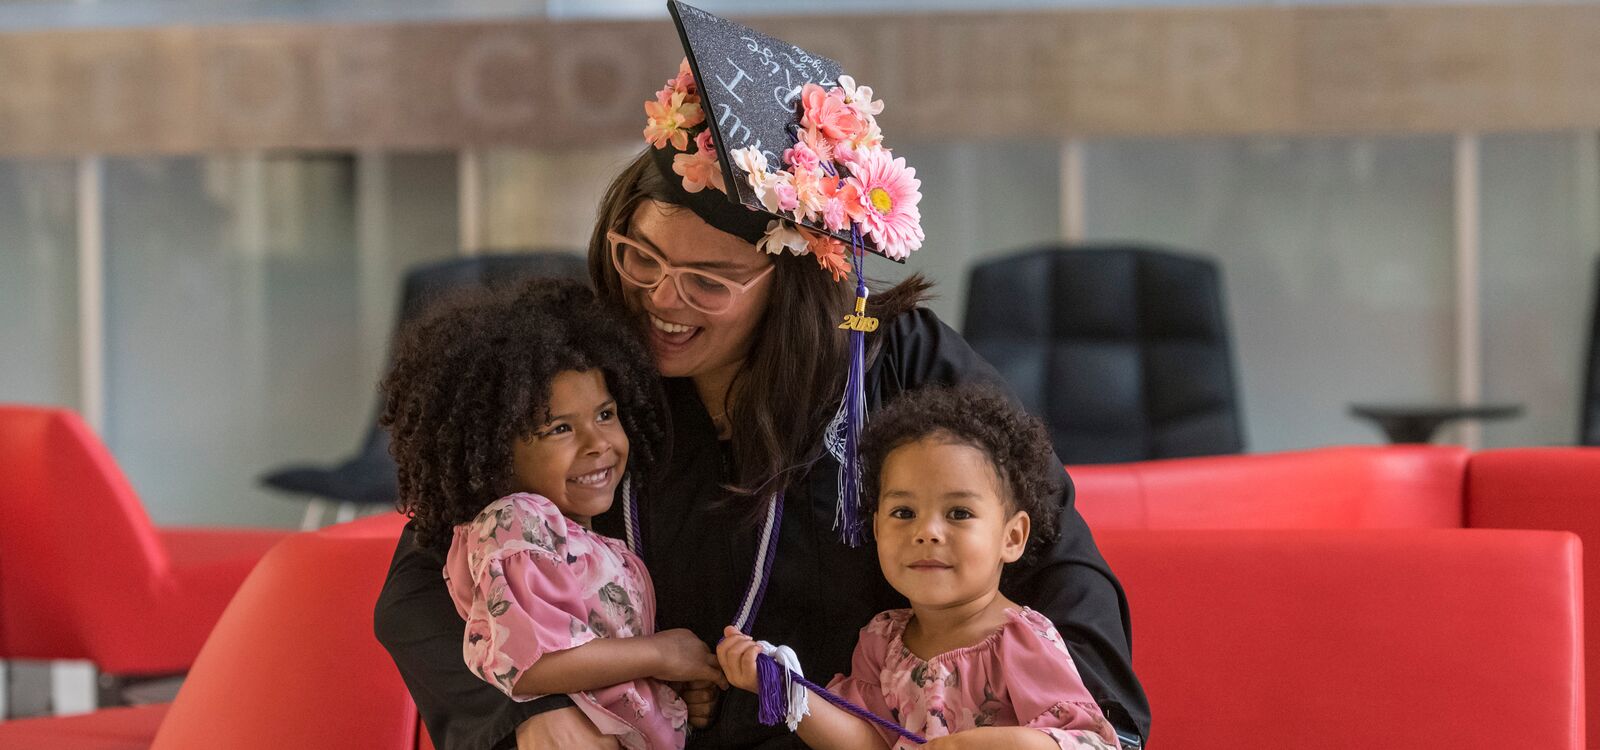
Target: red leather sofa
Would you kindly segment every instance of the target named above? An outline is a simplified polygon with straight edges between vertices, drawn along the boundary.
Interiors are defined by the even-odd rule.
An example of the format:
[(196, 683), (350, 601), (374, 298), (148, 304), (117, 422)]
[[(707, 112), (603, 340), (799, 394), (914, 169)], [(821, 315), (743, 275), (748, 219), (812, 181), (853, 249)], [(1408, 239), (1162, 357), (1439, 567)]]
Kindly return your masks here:
[[(1589, 531), (1580, 516), (1600, 484), (1600, 451), (1493, 451), (1474, 455), (1452, 448), (1374, 448), (1184, 460), (1073, 469), (1082, 508), (1128, 593), (1135, 630), (1135, 662), (1156, 712), (1151, 747), (1196, 750), (1254, 745), (1317, 749), (1443, 747), (1475, 750), (1527, 745), (1575, 750), (1584, 746), (1582, 560), (1573, 533), (1459, 528), (1465, 524)], [(371, 606), (390, 556), (399, 518), (388, 516), (293, 538), (269, 554), (218, 624), (155, 739), (155, 747), (367, 747), (402, 750), (429, 746), (393, 667), (371, 639)], [(138, 709), (119, 726), (105, 715), (0, 724), (0, 747), (148, 748), (153, 709)], [(59, 742), (16, 744), (26, 731)]]
[[(1551, 728), (1550, 708), (1585, 699), (1584, 685), (1600, 675), (1600, 642), (1588, 635), (1572, 653), (1585, 668), (1569, 672), (1560, 668), (1560, 647), (1567, 629), (1600, 616), (1600, 553), (1593, 553), (1573, 580), (1587, 581), (1572, 600), (1583, 605), (1568, 615), (1531, 605), (1538, 586), (1567, 586), (1565, 575), (1551, 569), (1540, 572), (1509, 559), (1452, 573), (1440, 569), (1441, 580), (1406, 591), (1402, 577), (1433, 561), (1423, 553), (1426, 541), (1449, 529), (1542, 529), (1567, 531), (1586, 541), (1600, 540), (1600, 448), (1527, 448), (1471, 452), (1448, 446), (1338, 447), (1298, 452), (1071, 467), (1079, 506), (1128, 591), (1135, 629), (1135, 663), (1150, 692), (1157, 721), (1153, 738), (1183, 748), (1207, 746), (1204, 735), (1213, 725), (1185, 712), (1199, 695), (1185, 695), (1167, 680), (1171, 665), (1197, 666), (1161, 653), (1183, 629), (1162, 630), (1167, 605), (1148, 601), (1153, 587), (1139, 568), (1151, 559), (1125, 555), (1125, 544), (1164, 544), (1166, 539), (1211, 532), (1303, 534), (1302, 545), (1323, 544), (1320, 537), (1379, 540), (1386, 534), (1415, 545), (1418, 556), (1403, 569), (1367, 569), (1367, 588), (1374, 597), (1421, 595), (1447, 583), (1450, 575), (1495, 611), (1478, 613), (1467, 621), (1485, 629), (1506, 627), (1505, 610), (1516, 615), (1516, 631), (1480, 644), (1485, 657), (1544, 663), (1543, 678), (1515, 683), (1517, 724), (1534, 725), (1524, 717), (1540, 715), (1540, 731)], [(1284, 566), (1313, 565), (1322, 548), (1315, 554), (1262, 556), (1238, 574), (1244, 579), (1282, 576)], [(1411, 659), (1393, 656), (1416, 670), (1415, 681), (1447, 690), (1464, 676), (1440, 673), (1437, 659)], [(1561, 723), (1561, 735), (1581, 738), (1565, 746), (1582, 747), (1583, 716), (1600, 717), (1600, 691), (1594, 691), (1571, 728)], [(1435, 626), (1423, 611), (1362, 626), (1417, 629), (1422, 634)], [(1373, 702), (1372, 674), (1366, 675), (1353, 711), (1374, 721), (1385, 707)], [(1256, 594), (1238, 604), (1272, 608), (1263, 615), (1282, 614), (1280, 598), (1265, 594), (1259, 581), (1239, 590)], [(1396, 732), (1409, 732), (1425, 722), (1421, 702), (1410, 700), (1411, 720), (1391, 717)], [(1498, 709), (1468, 701), (1435, 707), (1452, 713)], [(1299, 607), (1345, 590), (1317, 588), (1293, 605)], [(1256, 655), (1266, 640), (1234, 644), (1237, 657)], [(1279, 631), (1282, 643), (1301, 642), (1302, 623)], [(1261, 672), (1241, 667), (1231, 677), (1254, 682)], [(1198, 557), (1189, 563), (1209, 577), (1215, 566)], [(1225, 558), (1240, 553), (1238, 546), (1223, 545), (1216, 552)], [(1461, 744), (1417, 739), (1424, 746), (1457, 747)], [(1521, 588), (1504, 574), (1510, 570), (1525, 579)], [(1222, 581), (1195, 581), (1225, 592)], [(1364, 561), (1329, 561), (1328, 569)], [(1367, 667), (1385, 673), (1393, 661)], [(1499, 536), (1499, 532), (1457, 532), (1457, 534)], [(1262, 706), (1272, 705), (1273, 692), (1262, 696)], [(1172, 674), (1179, 684), (1193, 675)], [(1313, 747), (1300, 737), (1292, 746)]]
[(187, 670), (233, 594), (263, 554), (286, 535), (282, 532), (250, 529), (156, 528), (110, 452), (76, 414), (60, 409), (0, 403), (0, 659), (86, 659), (108, 675), (165, 675)]
[(320, 532), (292, 535), (268, 552), (238, 590), (197, 657), (172, 705), (108, 709), (85, 715), (0, 722), (0, 750), (116, 750), (228, 748), (232, 750), (310, 750), (324, 748), (411, 750), (427, 746), (415, 708), (390, 658), (373, 636), (372, 613), (403, 519), (396, 515), (364, 519)]

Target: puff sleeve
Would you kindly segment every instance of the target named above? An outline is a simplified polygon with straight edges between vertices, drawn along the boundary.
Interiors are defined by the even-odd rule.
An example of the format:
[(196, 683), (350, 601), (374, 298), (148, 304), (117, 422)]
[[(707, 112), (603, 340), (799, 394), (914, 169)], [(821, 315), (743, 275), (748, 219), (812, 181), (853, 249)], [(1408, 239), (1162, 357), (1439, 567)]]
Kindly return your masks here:
[(465, 663), (477, 675), (519, 702), (539, 697), (512, 693), (518, 677), (545, 653), (578, 647), (603, 634), (595, 632), (587, 615), (586, 595), (593, 595), (581, 569), (568, 554), (565, 520), (552, 502), (536, 495), (521, 494), (505, 497), (488, 506), (473, 522), (457, 527), (444, 569), (450, 594), (466, 625), (462, 646)]

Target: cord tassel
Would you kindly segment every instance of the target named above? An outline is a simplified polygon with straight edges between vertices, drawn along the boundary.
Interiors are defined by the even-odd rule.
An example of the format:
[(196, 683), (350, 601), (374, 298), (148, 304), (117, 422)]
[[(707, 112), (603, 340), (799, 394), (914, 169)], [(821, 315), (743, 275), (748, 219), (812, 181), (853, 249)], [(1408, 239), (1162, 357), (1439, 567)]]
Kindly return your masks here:
[(775, 646), (764, 641), (758, 641), (764, 652), (757, 656), (757, 665), (759, 718), (764, 724), (775, 725), (782, 720), (792, 732), (797, 728), (801, 719), (810, 713), (806, 687), (795, 680), (802, 675), (798, 656), (788, 646)]
[(795, 731), (803, 717), (809, 714), (808, 695), (812, 693), (847, 712), (872, 723), (920, 745), (928, 742), (925, 738), (892, 721), (882, 718), (810, 681), (803, 676), (797, 656), (786, 646), (775, 646), (763, 641), (758, 641), (764, 652), (757, 657), (759, 719), (766, 725), (774, 725), (784, 720), (791, 731)]
[(864, 360), (866, 331), (876, 328), (876, 321), (866, 317), (868, 291), (863, 271), (864, 245), (859, 226), (852, 226), (852, 263), (857, 282), (854, 314), (847, 317), (845, 325), (849, 330), (850, 360), (844, 396), (844, 448), (838, 483), (839, 500), (836, 509), (835, 527), (839, 532), (841, 541), (851, 547), (859, 547), (863, 541), (864, 524), (861, 515), (862, 472), (859, 456), (860, 432), (865, 421)]

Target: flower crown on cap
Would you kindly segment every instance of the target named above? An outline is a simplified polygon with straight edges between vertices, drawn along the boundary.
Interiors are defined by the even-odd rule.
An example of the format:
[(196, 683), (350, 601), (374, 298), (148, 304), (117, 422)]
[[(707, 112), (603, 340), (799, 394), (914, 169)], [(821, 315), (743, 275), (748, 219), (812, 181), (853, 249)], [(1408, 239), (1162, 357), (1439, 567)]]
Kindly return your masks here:
[[(875, 118), (885, 107), (868, 86), (857, 86), (851, 77), (842, 75), (830, 90), (809, 82), (800, 89), (800, 116), (794, 144), (782, 152), (782, 164), (774, 168), (763, 153), (753, 146), (732, 151), (728, 156), (741, 170), (766, 211), (782, 218), (771, 220), (756, 247), (769, 253), (811, 254), (837, 281), (849, 276), (851, 266), (846, 245), (831, 235), (804, 225), (808, 221), (832, 232), (851, 233), (870, 240), (879, 253), (900, 261), (922, 246), (924, 235), (919, 219), (920, 183), (912, 168), (882, 145), (882, 135)], [(670, 147), (680, 152), (673, 156), (672, 168), (689, 194), (709, 188), (729, 192), (689, 63), (684, 59), (676, 75), (644, 107), (648, 118), (643, 137), (658, 150)]]

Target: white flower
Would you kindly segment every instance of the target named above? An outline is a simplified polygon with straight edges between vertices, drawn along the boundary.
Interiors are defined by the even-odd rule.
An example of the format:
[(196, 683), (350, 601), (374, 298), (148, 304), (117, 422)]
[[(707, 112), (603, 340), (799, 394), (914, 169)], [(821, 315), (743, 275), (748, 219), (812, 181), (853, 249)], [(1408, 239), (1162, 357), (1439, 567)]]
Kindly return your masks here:
[(845, 103), (855, 109), (865, 117), (874, 117), (883, 112), (884, 104), (881, 100), (873, 101), (873, 90), (867, 86), (857, 86), (851, 76), (841, 75), (838, 79), (838, 84), (845, 94)]
[(729, 156), (739, 168), (747, 173), (746, 180), (767, 211), (774, 213), (780, 213), (780, 200), (776, 190), (778, 184), (790, 184), (793, 175), (782, 171), (774, 173), (768, 171), (767, 157), (754, 147), (750, 146), (732, 151)]
[(796, 255), (805, 255), (808, 251), (808, 238), (792, 224), (786, 221), (774, 219), (768, 223), (765, 236), (757, 244), (758, 249), (773, 255), (779, 254), (786, 250)]
[(768, 173), (768, 164), (764, 155), (752, 145), (732, 151), (730, 155), (732, 161), (743, 170), (748, 173), (754, 178)]
[[(788, 213), (783, 204), (783, 192), (778, 188), (783, 187), (793, 188), (793, 175), (786, 171), (781, 171), (774, 173), (763, 173), (764, 179), (758, 181), (752, 178), (751, 185), (762, 202), (763, 206), (768, 212), (776, 214)], [(790, 196), (794, 195), (791, 189)]]

